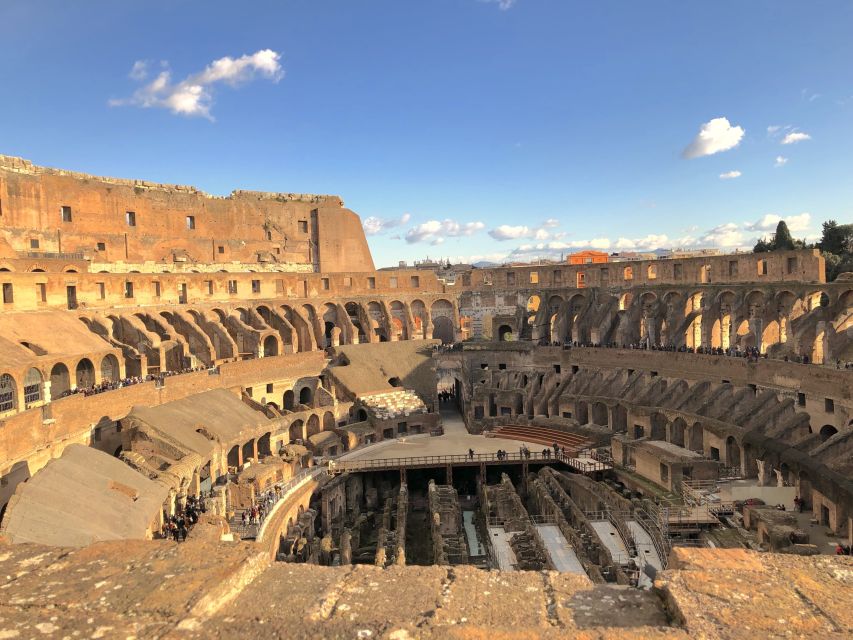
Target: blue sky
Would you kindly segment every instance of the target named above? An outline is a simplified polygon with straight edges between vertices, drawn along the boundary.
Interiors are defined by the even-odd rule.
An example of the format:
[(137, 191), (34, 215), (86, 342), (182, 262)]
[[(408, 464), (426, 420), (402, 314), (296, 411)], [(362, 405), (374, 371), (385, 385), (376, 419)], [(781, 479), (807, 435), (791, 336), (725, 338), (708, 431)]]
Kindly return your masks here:
[(797, 237), (818, 235), (822, 220), (853, 221), (853, 8), (850, 1), (726, 0), (713, 2), (528, 0), (288, 0), (245, 3), (178, 0), (154, 2), (3, 0), (0, 4), (0, 83), (0, 153), (22, 156), (41, 164), (107, 175), (194, 185), (220, 195), (237, 188), (338, 194), (363, 218), (378, 267), (425, 257), (502, 260), (556, 256), (589, 246), (607, 250), (711, 246), (749, 246), (784, 217)]

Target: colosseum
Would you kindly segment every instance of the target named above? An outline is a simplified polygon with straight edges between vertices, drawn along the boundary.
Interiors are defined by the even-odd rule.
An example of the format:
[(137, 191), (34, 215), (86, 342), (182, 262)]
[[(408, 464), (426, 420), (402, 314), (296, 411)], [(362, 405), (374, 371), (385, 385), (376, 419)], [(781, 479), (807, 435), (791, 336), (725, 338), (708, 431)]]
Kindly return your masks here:
[(192, 187), (100, 177), (38, 166), (20, 158), (0, 156), (0, 583), (0, 638), (60, 637), (125, 638), (658, 638), (851, 637), (853, 631), (853, 371), (853, 277), (826, 282), (824, 259), (816, 249), (628, 261), (572, 260), (563, 263), (460, 269), (449, 279), (430, 269), (376, 269), (359, 218), (338, 196), (240, 191), (217, 198)]

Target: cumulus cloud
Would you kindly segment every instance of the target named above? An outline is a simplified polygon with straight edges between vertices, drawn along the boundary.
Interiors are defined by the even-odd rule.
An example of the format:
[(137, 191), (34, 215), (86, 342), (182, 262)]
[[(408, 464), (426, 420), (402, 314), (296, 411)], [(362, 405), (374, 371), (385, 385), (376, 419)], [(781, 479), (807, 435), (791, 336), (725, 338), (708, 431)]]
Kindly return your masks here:
[(783, 217), (775, 214), (767, 214), (755, 222), (744, 225), (744, 228), (750, 231), (766, 232), (775, 231), (777, 225), (780, 220), (785, 220), (788, 227), (791, 232), (796, 233), (807, 231), (811, 223), (811, 214), (807, 212), (800, 213), (802, 214)]
[(780, 144), (787, 145), (794, 144), (803, 141), (810, 140), (811, 136), (806, 133), (797, 131), (793, 131), (786, 134), (782, 140)]
[(505, 11), (510, 9), (515, 5), (517, 0), (479, 0), (480, 2), (488, 4), (496, 4), (501, 11)]
[(390, 219), (371, 216), (364, 219), (362, 223), (366, 235), (377, 235), (385, 232), (389, 230), (407, 224), (411, 218), (410, 213), (405, 213), (399, 218), (394, 218)]
[(739, 170), (733, 170), (720, 174), (719, 178), (725, 180), (739, 178), (742, 174)]
[(780, 155), (775, 158), (775, 162), (773, 166), (778, 167), (784, 166), (788, 162), (788, 158), (785, 157)]
[(742, 127), (732, 125), (726, 117), (720, 117), (711, 120), (703, 125), (695, 138), (684, 150), (682, 154), (684, 158), (691, 159), (711, 155), (734, 148), (739, 144), (745, 133)]
[[(193, 117), (198, 116), (213, 120), (211, 113), (214, 85), (223, 84), (236, 88), (259, 77), (277, 82), (285, 75), (280, 62), (281, 54), (270, 49), (264, 49), (238, 58), (225, 57), (215, 60), (199, 73), (193, 74), (178, 82), (173, 82), (168, 65), (151, 80), (139, 88), (129, 98), (113, 99), (107, 103), (111, 106), (135, 106), (143, 108), (165, 108), (175, 114)], [(148, 62), (136, 61), (131, 69), (130, 77), (141, 83), (148, 79)]]
[(553, 237), (561, 236), (565, 233), (554, 233), (548, 229), (553, 229), (559, 226), (559, 220), (550, 217), (537, 227), (531, 227), (524, 225), (501, 225), (493, 229), (488, 232), (491, 237), (499, 241), (514, 240), (528, 238), (543, 241)]
[(409, 229), (405, 236), (406, 241), (411, 244), (422, 242), (428, 242), (434, 245), (441, 244), (446, 237), (452, 237), (471, 236), (485, 228), (485, 224), (479, 221), (463, 223), (450, 219), (446, 219), (442, 221), (430, 220)]
[(669, 241), (668, 235), (663, 234), (650, 234), (642, 238), (631, 239), (623, 237), (618, 238), (613, 247), (618, 250), (652, 250), (665, 247)]

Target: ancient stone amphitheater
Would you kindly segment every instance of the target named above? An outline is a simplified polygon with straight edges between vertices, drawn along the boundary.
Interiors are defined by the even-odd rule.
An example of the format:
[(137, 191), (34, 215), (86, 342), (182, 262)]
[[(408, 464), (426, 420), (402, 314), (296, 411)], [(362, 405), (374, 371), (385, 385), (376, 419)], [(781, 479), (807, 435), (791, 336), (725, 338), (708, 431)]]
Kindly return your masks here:
[(823, 258), (814, 250), (659, 260), (455, 269), (451, 279), (431, 269), (376, 270), (358, 217), (336, 196), (236, 191), (227, 197), (212, 197), (190, 187), (89, 176), (0, 155), (0, 638), (58, 637), (495, 638), (573, 637), (610, 638), (851, 637), (853, 621), (853, 278), (825, 283)]

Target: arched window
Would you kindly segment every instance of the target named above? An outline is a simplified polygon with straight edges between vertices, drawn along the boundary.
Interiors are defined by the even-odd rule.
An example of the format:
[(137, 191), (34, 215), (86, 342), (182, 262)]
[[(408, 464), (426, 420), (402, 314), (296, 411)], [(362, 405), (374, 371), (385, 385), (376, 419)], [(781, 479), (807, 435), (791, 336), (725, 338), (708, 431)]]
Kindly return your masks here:
[(0, 413), (14, 410), (17, 405), (16, 386), (14, 380), (10, 374), (2, 374), (0, 377)]
[(43, 380), (41, 372), (35, 368), (31, 368), (28, 372), (24, 382), (24, 392), (25, 406), (29, 406), (42, 400)]

